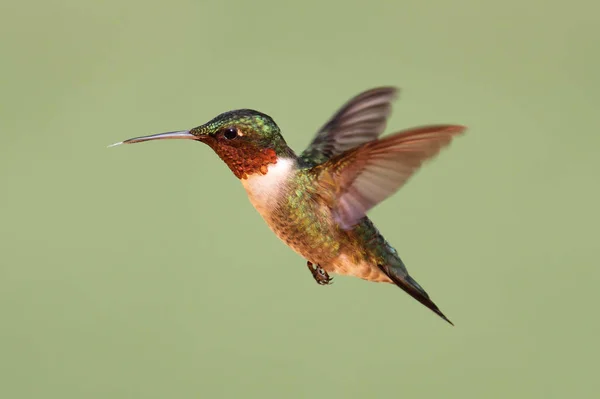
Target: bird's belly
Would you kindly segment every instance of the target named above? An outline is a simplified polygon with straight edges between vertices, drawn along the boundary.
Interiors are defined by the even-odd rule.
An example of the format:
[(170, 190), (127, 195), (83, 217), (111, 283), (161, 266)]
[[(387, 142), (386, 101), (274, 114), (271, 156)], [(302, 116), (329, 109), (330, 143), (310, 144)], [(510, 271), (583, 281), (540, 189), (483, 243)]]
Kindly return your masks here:
[(374, 263), (362, 260), (357, 261), (346, 255), (342, 254), (335, 259), (330, 265), (321, 265), (326, 270), (333, 273), (357, 277), (366, 280), (374, 282), (383, 282), (392, 283), (391, 279)]
[(314, 264), (328, 264), (339, 255), (339, 251), (340, 243), (328, 221), (315, 218), (308, 218), (284, 212), (274, 212), (263, 216), (263, 217), (271, 229), (284, 243), (301, 256)]
[(354, 259), (350, 256), (339, 252), (339, 241), (333, 232), (326, 229), (319, 231), (317, 222), (305, 224), (301, 221), (296, 221), (293, 217), (285, 216), (279, 218), (271, 213), (263, 212), (257, 207), (258, 211), (278, 238), (298, 254), (312, 263), (321, 266), (326, 272), (357, 277), (368, 281), (392, 283), (391, 279), (377, 266), (376, 262), (371, 262), (359, 259)]
[[(333, 222), (327, 222), (328, 211), (324, 206), (322, 218), (307, 218), (285, 212), (278, 209), (274, 211), (258, 204), (251, 197), (251, 202), (270, 228), (278, 238), (298, 254), (312, 263), (321, 266), (326, 272), (357, 277), (371, 282), (392, 282), (389, 278), (377, 265), (375, 261), (369, 262), (362, 256), (357, 259), (340, 252), (340, 245), (343, 238), (338, 236), (338, 231), (334, 226)], [(364, 250), (356, 249), (360, 252)]]

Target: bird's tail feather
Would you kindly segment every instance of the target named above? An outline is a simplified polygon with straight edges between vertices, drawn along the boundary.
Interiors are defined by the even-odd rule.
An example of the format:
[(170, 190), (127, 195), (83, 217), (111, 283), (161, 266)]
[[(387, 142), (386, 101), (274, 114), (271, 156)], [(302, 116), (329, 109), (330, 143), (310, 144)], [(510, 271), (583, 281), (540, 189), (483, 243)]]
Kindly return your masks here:
[(396, 267), (389, 264), (379, 265), (382, 271), (398, 286), (415, 299), (435, 313), (450, 324), (454, 325), (439, 309), (435, 303), (430, 299), (427, 293), (407, 272), (402, 261), (398, 258), (401, 264)]

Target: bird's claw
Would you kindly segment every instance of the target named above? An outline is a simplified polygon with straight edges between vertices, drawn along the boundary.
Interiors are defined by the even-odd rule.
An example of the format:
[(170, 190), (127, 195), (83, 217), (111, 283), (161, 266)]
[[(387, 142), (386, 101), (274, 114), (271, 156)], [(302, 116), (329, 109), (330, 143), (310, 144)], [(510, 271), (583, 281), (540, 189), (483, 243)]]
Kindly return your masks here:
[(333, 278), (331, 278), (325, 270), (318, 265), (314, 265), (309, 261), (307, 261), (307, 265), (312, 275), (316, 282), (320, 285), (331, 285), (333, 282)]

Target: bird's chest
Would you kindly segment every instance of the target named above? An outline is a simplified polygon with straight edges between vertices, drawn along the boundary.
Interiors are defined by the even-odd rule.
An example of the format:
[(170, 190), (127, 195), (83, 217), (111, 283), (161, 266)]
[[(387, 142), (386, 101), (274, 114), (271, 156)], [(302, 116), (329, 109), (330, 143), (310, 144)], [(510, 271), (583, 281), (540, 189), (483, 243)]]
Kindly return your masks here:
[(330, 259), (337, 254), (339, 246), (333, 231), (330, 212), (327, 207), (316, 202), (305, 189), (308, 183), (302, 180), (302, 176), (294, 175), (295, 171), (290, 169), (285, 165), (272, 165), (266, 175), (253, 175), (242, 181), (251, 202), (267, 223), (271, 230), (285, 243), (300, 255), (314, 262), (319, 262)]
[(271, 214), (278, 210), (285, 199), (289, 180), (292, 176), (293, 172), (293, 165), (291, 160), (283, 159), (274, 164), (269, 166), (266, 174), (257, 174), (251, 175), (241, 181), (247, 193), (251, 203), (263, 217), (269, 223)]

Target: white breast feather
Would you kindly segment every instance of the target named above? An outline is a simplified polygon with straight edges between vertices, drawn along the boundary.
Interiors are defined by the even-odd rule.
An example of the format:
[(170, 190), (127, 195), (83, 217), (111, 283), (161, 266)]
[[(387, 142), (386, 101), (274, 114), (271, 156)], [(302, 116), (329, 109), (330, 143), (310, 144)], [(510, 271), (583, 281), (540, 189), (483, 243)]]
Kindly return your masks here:
[(279, 197), (286, 182), (293, 170), (294, 160), (280, 157), (276, 164), (268, 165), (267, 175), (258, 174), (251, 175), (246, 179), (241, 179), (242, 183), (247, 192), (251, 202), (261, 215), (266, 216), (276, 205)]

